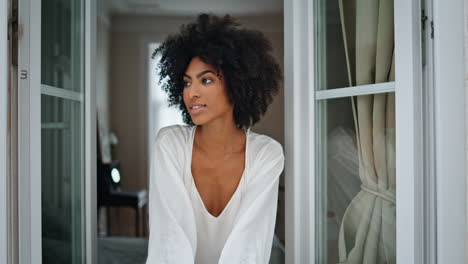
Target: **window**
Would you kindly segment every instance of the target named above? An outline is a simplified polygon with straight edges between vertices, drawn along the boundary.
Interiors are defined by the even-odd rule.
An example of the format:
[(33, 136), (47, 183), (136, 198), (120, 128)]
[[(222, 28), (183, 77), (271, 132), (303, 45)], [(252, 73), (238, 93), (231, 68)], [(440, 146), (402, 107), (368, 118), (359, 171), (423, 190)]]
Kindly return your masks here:
[(315, 81), (316, 119), (316, 146), (317, 170), (315, 175), (316, 233), (319, 240), (316, 246), (316, 262), (321, 263), (396, 263), (396, 198), (395, 111), (395, 78), (393, 1), (329, 1), (321, 0), (315, 2), (315, 15), (317, 19), (315, 26), (315, 68), (317, 77)]
[[(166, 93), (162, 90), (161, 84), (159, 84), (159, 76), (157, 68), (157, 64), (160, 59), (160, 55), (156, 56), (153, 60), (151, 57), (153, 51), (161, 44), (157, 43), (151, 43), (148, 47), (148, 56), (149, 60), (148, 64), (149, 68), (148, 70), (149, 96), (150, 100), (149, 105), (149, 115), (150, 135), (156, 135), (160, 128), (171, 125), (178, 124), (183, 124), (182, 115), (179, 109), (174, 106), (169, 107), (168, 102), (168, 97)], [(150, 139), (154, 139), (151, 136)]]

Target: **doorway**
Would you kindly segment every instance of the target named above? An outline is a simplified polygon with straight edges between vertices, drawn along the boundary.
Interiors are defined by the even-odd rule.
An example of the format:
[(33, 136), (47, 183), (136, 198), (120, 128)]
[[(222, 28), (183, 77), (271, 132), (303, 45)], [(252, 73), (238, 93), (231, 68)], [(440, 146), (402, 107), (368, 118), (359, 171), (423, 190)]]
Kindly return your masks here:
[[(234, 5), (229, 1), (200, 1), (196, 3), (189, 1), (175, 1), (159, 5), (152, 1), (127, 1), (123, 7), (111, 3), (99, 2), (97, 27), (98, 31), (97, 56), (98, 66), (97, 109), (107, 116), (109, 131), (117, 136), (119, 144), (112, 147), (112, 159), (120, 161), (121, 186), (123, 190), (138, 191), (148, 189), (149, 161), (149, 144), (161, 127), (182, 122), (177, 109), (168, 107), (164, 94), (157, 85), (158, 76), (155, 67), (156, 60), (152, 60), (150, 56), (156, 45), (164, 40), (169, 34), (177, 32), (181, 25), (193, 21), (198, 13), (211, 12), (219, 15), (230, 14), (246, 27), (261, 30), (272, 41), (274, 54), (282, 66), (284, 45), (283, 30), (283, 1), (258, 1), (239, 1)], [(133, 252), (145, 252), (148, 227), (140, 229), (140, 236), (135, 237), (135, 211), (130, 208), (112, 208), (108, 216), (104, 211), (100, 212), (99, 234), (103, 235), (97, 239), (102, 242), (99, 248), (99, 258), (103, 257), (109, 259), (113, 256), (120, 256), (114, 251), (110, 251), (106, 243), (111, 243), (117, 248), (126, 248)], [(251, 130), (273, 137), (284, 145), (284, 90), (282, 89), (272, 104), (263, 120)], [(285, 251), (285, 226), (284, 173), (282, 174), (276, 229), (275, 248), (271, 254), (273, 263), (284, 263)], [(110, 217), (111, 237), (107, 237), (105, 217)], [(141, 253), (139, 259), (145, 259)]]

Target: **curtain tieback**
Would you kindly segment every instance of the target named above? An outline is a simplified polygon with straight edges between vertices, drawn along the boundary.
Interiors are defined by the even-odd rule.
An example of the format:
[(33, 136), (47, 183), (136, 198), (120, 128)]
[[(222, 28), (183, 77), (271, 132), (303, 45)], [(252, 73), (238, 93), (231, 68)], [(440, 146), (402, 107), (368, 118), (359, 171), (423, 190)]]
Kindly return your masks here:
[(394, 196), (385, 192), (381, 192), (374, 190), (373, 190), (369, 188), (364, 185), (361, 185), (361, 189), (366, 192), (372, 194), (385, 200), (391, 203), (396, 205), (396, 201)]

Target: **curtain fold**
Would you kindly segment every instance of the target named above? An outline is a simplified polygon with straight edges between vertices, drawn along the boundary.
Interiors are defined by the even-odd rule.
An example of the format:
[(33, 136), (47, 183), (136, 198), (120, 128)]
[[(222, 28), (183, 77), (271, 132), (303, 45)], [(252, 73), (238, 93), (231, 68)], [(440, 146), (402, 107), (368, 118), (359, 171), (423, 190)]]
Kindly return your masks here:
[[(396, 263), (396, 214), (395, 193), (396, 189), (395, 176), (395, 98), (394, 93), (379, 93), (381, 94), (365, 95), (352, 97), (352, 108), (356, 132), (359, 166), (359, 176), (362, 183), (360, 192), (354, 197), (346, 210), (340, 227), (339, 240), (339, 263), (358, 264), (365, 264)], [(339, 4), (349, 81), (349, 86), (372, 84), (393, 81), (394, 77), (394, 39), (393, 0), (339, 0)]]

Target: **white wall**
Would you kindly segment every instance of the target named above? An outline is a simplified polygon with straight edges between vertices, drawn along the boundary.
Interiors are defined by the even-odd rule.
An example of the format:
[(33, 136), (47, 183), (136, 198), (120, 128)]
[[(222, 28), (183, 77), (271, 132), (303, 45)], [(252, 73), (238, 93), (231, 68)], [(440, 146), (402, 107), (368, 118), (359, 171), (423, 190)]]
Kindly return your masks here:
[[(147, 50), (147, 44), (153, 42), (162, 42), (168, 34), (178, 31), (180, 25), (192, 21), (195, 17), (153, 16), (120, 15), (112, 17), (110, 82), (111, 118), (111, 129), (117, 132), (120, 141), (114, 157), (121, 160), (122, 184), (124, 188), (133, 190), (147, 188), (148, 184), (148, 172), (147, 111), (148, 107), (147, 100), (148, 93), (146, 76), (147, 62), (145, 58)], [(247, 27), (261, 29), (272, 42), (275, 56), (283, 67), (283, 21), (282, 16), (275, 16), (239, 17), (239, 21)], [(281, 89), (265, 116), (252, 130), (259, 133), (267, 134), (284, 144), (284, 102), (283, 89)], [(112, 224), (122, 228), (119, 233), (127, 235), (133, 235), (133, 212), (121, 210), (121, 222)], [(283, 220), (279, 220), (277, 225), (281, 226)]]
[(109, 49), (110, 27), (110, 23), (105, 18), (99, 17), (97, 24), (97, 46), (96, 69), (96, 102), (98, 111), (101, 111), (106, 122), (109, 128), (110, 113), (109, 112), (110, 105), (109, 102)]
[[(98, 118), (103, 118), (102, 124), (105, 124), (109, 129), (110, 125), (109, 79), (109, 68), (110, 42), (109, 44), (110, 36), (110, 21), (108, 17), (103, 11), (98, 16), (96, 34), (97, 36), (96, 49), (96, 110), (100, 113)], [(99, 212), (99, 226), (98, 231), (105, 233), (106, 224), (106, 216), (104, 211)], [(97, 141), (98, 145), (99, 141)]]

